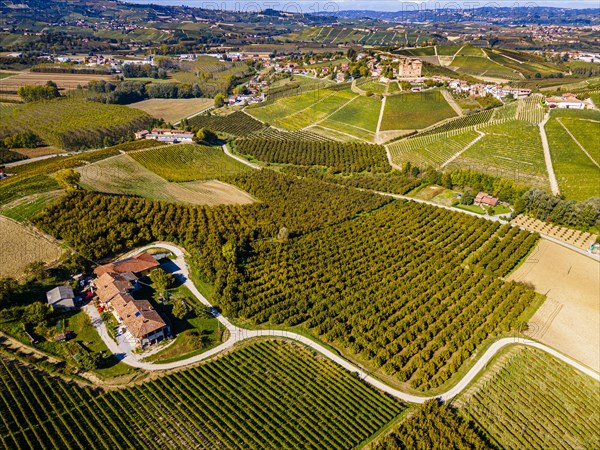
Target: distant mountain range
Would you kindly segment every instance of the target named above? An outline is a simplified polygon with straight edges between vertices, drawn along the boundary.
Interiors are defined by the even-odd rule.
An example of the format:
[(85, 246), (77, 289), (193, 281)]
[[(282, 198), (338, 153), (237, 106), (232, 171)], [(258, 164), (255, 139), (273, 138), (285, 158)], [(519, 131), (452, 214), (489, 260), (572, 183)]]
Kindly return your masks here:
[(320, 13), (320, 15), (334, 16), (338, 18), (355, 20), (367, 18), (389, 22), (410, 22), (414, 23), (435, 22), (485, 22), (500, 25), (554, 24), (565, 25), (595, 25), (600, 24), (600, 8), (576, 9), (549, 7), (487, 7), (468, 9), (452, 9), (448, 8), (440, 9), (408, 10), (393, 12), (366, 10), (344, 10), (333, 13)]

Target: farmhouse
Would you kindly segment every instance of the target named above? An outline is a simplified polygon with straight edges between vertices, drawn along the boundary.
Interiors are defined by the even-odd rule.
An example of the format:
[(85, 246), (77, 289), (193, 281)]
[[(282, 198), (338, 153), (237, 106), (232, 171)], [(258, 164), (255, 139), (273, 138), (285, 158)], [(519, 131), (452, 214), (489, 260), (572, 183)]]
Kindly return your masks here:
[(567, 93), (559, 97), (550, 97), (546, 98), (546, 102), (550, 108), (569, 109), (586, 109), (587, 105), (586, 103), (576, 98), (574, 94)]
[(148, 274), (150, 270), (160, 265), (153, 256), (147, 253), (142, 253), (131, 258), (97, 267), (94, 272), (97, 277), (94, 282), (95, 292), (102, 307), (111, 308), (118, 321), (123, 324), (135, 340), (138, 345), (145, 347), (161, 341), (170, 336), (170, 327), (167, 320), (146, 300), (135, 300), (131, 294), (138, 289), (139, 278)]
[(75, 308), (75, 298), (73, 290), (70, 286), (59, 286), (51, 290), (46, 293), (48, 304), (54, 309), (62, 309), (67, 310)]
[(474, 204), (480, 206), (485, 206), (494, 207), (498, 205), (499, 201), (499, 199), (492, 196), (484, 192), (479, 192), (475, 198), (474, 200)]
[(170, 327), (165, 319), (159, 312), (155, 310), (147, 300), (136, 300), (128, 293), (118, 294), (110, 303), (117, 318), (126, 327), (129, 332), (135, 339), (138, 345), (145, 347), (162, 341), (170, 336)]
[(415, 58), (400, 58), (399, 61), (398, 71), (397, 74), (399, 78), (412, 78), (421, 76), (422, 68), (422, 63), (419, 59)]
[(124, 278), (129, 271), (137, 277), (141, 277), (147, 275), (152, 269), (156, 268), (160, 265), (153, 256), (145, 252), (139, 254), (123, 260), (107, 264), (97, 267), (94, 271), (95, 275), (98, 277), (108, 272), (112, 272), (122, 274)]

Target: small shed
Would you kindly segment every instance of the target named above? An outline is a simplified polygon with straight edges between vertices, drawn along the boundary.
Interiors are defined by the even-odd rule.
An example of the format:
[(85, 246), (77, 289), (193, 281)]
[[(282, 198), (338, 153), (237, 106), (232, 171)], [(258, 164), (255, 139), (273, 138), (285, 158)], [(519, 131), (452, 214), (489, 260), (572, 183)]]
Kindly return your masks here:
[(73, 289), (69, 286), (59, 286), (47, 292), (47, 300), (49, 305), (56, 309), (71, 309), (75, 308), (74, 294)]

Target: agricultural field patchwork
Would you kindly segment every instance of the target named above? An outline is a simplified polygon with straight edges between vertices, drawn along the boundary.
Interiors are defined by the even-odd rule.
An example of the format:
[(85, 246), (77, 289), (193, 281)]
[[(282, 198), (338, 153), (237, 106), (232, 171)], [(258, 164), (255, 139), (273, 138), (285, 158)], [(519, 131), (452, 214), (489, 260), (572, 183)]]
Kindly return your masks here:
[(72, 446), (76, 443), (93, 442), (105, 449), (142, 446), (154, 449), (178, 447), (208, 447), (216, 445), (225, 448), (263, 449), (266, 441), (278, 448), (327, 448), (344, 450), (358, 445), (405, 409), (404, 405), (377, 392), (329, 361), (291, 342), (267, 341), (248, 345), (209, 363), (130, 388), (105, 392), (65, 383), (62, 379), (41, 375), (26, 366), (0, 358), (0, 406), (8, 413), (0, 425), (0, 438), (5, 446), (19, 448), (24, 446), (42, 448)]
[(376, 130), (381, 106), (381, 100), (373, 97), (364, 97), (360, 96), (318, 125), (322, 127), (342, 132), (363, 140), (372, 141)]
[(19, 87), (25, 86), (36, 85), (40, 86), (44, 85), (49, 81), (56, 83), (59, 89), (68, 90), (73, 90), (81, 86), (87, 85), (91, 81), (98, 81), (102, 80), (109, 81), (115, 78), (109, 74), (105, 75), (83, 74), (53, 73), (31, 72), (24, 72), (8, 78), (0, 79), (0, 92), (9, 92), (16, 93)]
[[(383, 120), (381, 126), (381, 131), (392, 130), (405, 130), (422, 129), (432, 125), (443, 120), (456, 116), (455, 112), (445, 99), (439, 90), (432, 90), (416, 93), (410, 93), (387, 97)], [(372, 110), (370, 114), (376, 114)]]
[(522, 347), (511, 350), (497, 361), (494, 367), (454, 403), (465, 417), (473, 420), (487, 432), (501, 448), (512, 449), (583, 448), (594, 448), (597, 442), (600, 425), (600, 400), (597, 394), (600, 388), (598, 382), (542, 351)]
[(38, 232), (33, 227), (19, 223), (5, 217), (0, 216), (0, 241), (3, 245), (0, 261), (0, 277), (12, 277), (19, 278), (24, 274), (24, 270), (27, 265), (34, 262), (41, 261), (48, 263), (52, 263), (59, 259), (64, 252), (54, 241)]
[(128, 153), (133, 159), (149, 170), (165, 180), (173, 182), (181, 182), (201, 180), (217, 179), (226, 177), (251, 170), (245, 165), (240, 162), (225, 155), (221, 147), (210, 147), (191, 144), (184, 144)]

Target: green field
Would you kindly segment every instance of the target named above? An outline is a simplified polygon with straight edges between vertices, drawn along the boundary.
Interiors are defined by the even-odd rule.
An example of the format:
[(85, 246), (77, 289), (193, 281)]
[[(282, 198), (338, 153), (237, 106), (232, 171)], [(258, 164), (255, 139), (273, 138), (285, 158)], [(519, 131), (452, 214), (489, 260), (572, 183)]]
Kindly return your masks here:
[(15, 220), (20, 221), (28, 220), (44, 208), (51, 202), (57, 198), (63, 192), (58, 190), (57, 191), (45, 192), (24, 197), (21, 198), (1, 208), (0, 209), (0, 214)]
[[(167, 181), (138, 162), (133, 158), (138, 158), (145, 161), (150, 161), (154, 155), (143, 155), (133, 152), (126, 155), (122, 155), (82, 167), (77, 170), (81, 173), (81, 185), (87, 189), (105, 193), (125, 195), (135, 195), (151, 199), (207, 205), (248, 203), (253, 201), (249, 195), (225, 183), (204, 183), (197, 181), (182, 183), (176, 183)], [(215, 152), (215, 160), (207, 164), (196, 154), (191, 152), (185, 164), (194, 166), (204, 164), (216, 168), (220, 167), (221, 158)], [(220, 175), (216, 170), (205, 172), (201, 179), (216, 178), (222, 175), (234, 173), (226, 170)], [(167, 156), (159, 148), (150, 152), (159, 152), (166, 161)], [(164, 172), (169, 163), (162, 162)], [(146, 162), (151, 167), (155, 167), (152, 162)], [(168, 172), (169, 176), (174, 178), (173, 173)], [(200, 173), (202, 165), (196, 169)], [(178, 174), (185, 178), (180, 170)], [(230, 163), (225, 159), (224, 164)], [(188, 166), (185, 170), (190, 170)]]
[[(392, 130), (404, 130), (423, 129), (445, 119), (456, 116), (456, 114), (452, 108), (447, 102), (439, 90), (430, 90), (418, 93), (410, 93), (393, 96), (387, 98), (383, 120), (381, 126), (381, 131)], [(369, 113), (375, 115), (374, 110)]]
[(246, 113), (266, 123), (272, 124), (276, 123), (285, 128), (286, 124), (285, 118), (302, 110), (309, 108), (315, 104), (334, 94), (334, 91), (323, 89), (317, 89), (299, 95), (278, 99), (273, 103), (266, 103), (258, 107), (246, 108)]
[[(518, 80), (522, 79), (520, 73), (515, 71), (515, 70), (493, 61), (485, 57), (485, 54), (481, 53), (481, 49), (472, 48), (475, 50), (479, 51), (481, 55), (473, 56), (456, 56), (452, 63), (451, 68), (459, 72), (474, 76), (513, 80)], [(459, 53), (460, 55), (464, 54), (464, 50)]]
[[(381, 104), (381, 100), (371, 97), (358, 97), (358, 98), (334, 114), (322, 124), (328, 126), (329, 120), (361, 129), (374, 133), (376, 130)], [(353, 134), (354, 129), (350, 128), (341, 130)]]
[(503, 123), (490, 125), (479, 128), (486, 135), (471, 147), (452, 163), (458, 167), (468, 168), (493, 175), (511, 179), (518, 182), (528, 183), (548, 188), (548, 179), (539, 130), (537, 126), (524, 121), (511, 120)]
[[(571, 200), (584, 200), (594, 196), (600, 196), (600, 186), (598, 181), (600, 177), (600, 169), (582, 150), (564, 128), (565, 125), (581, 144), (592, 150), (597, 139), (597, 134), (599, 130), (599, 125), (581, 118), (588, 115), (586, 111), (553, 111), (550, 119), (545, 126), (552, 158), (553, 167), (555, 172), (561, 193)], [(591, 131), (596, 128), (596, 138), (579, 140)]]
[(400, 165), (403, 165), (408, 162), (419, 167), (425, 168), (430, 166), (439, 167), (444, 164), (451, 158), (464, 149), (480, 135), (474, 130), (466, 131), (458, 130), (456, 133), (443, 133), (403, 140), (393, 143), (388, 146), (393, 162)]
[(60, 99), (44, 102), (36, 102), (23, 105), (9, 114), (0, 116), (0, 138), (27, 130), (33, 132), (47, 144), (66, 149), (75, 150), (86, 148), (102, 147), (110, 143), (114, 143), (123, 138), (131, 137), (133, 133), (151, 125), (152, 118), (145, 113), (124, 106), (99, 103), (74, 98), (72, 99)]
[(167, 181), (178, 182), (212, 179), (218, 179), (250, 170), (247, 166), (225, 155), (221, 147), (210, 147), (191, 144), (184, 144), (128, 153), (134, 160)]
[(98, 448), (225, 448), (264, 449), (267, 442), (274, 448), (338, 449), (343, 450), (356, 447), (402, 411), (405, 406), (378, 393), (332, 363), (295, 344), (278, 341), (264, 341), (245, 346), (212, 362), (132, 387), (104, 392), (66, 383), (61, 379), (42, 375), (24, 366), (0, 358), (0, 403), (4, 417), (0, 425), (0, 438), (5, 448), (88, 448), (91, 443)]
[(592, 448), (597, 447), (600, 424), (600, 398), (598, 394), (600, 387), (598, 382), (542, 351), (528, 348), (512, 349), (491, 368), (495, 375), (486, 375), (459, 397), (455, 404), (466, 418), (473, 420), (487, 432), (501, 448), (513, 449)]
[(358, 96), (349, 90), (342, 90), (328, 96), (317, 102), (310, 107), (299, 112), (280, 119), (276, 119), (272, 124), (278, 127), (284, 128), (292, 131), (304, 128), (324, 119), (339, 109), (351, 100)]

